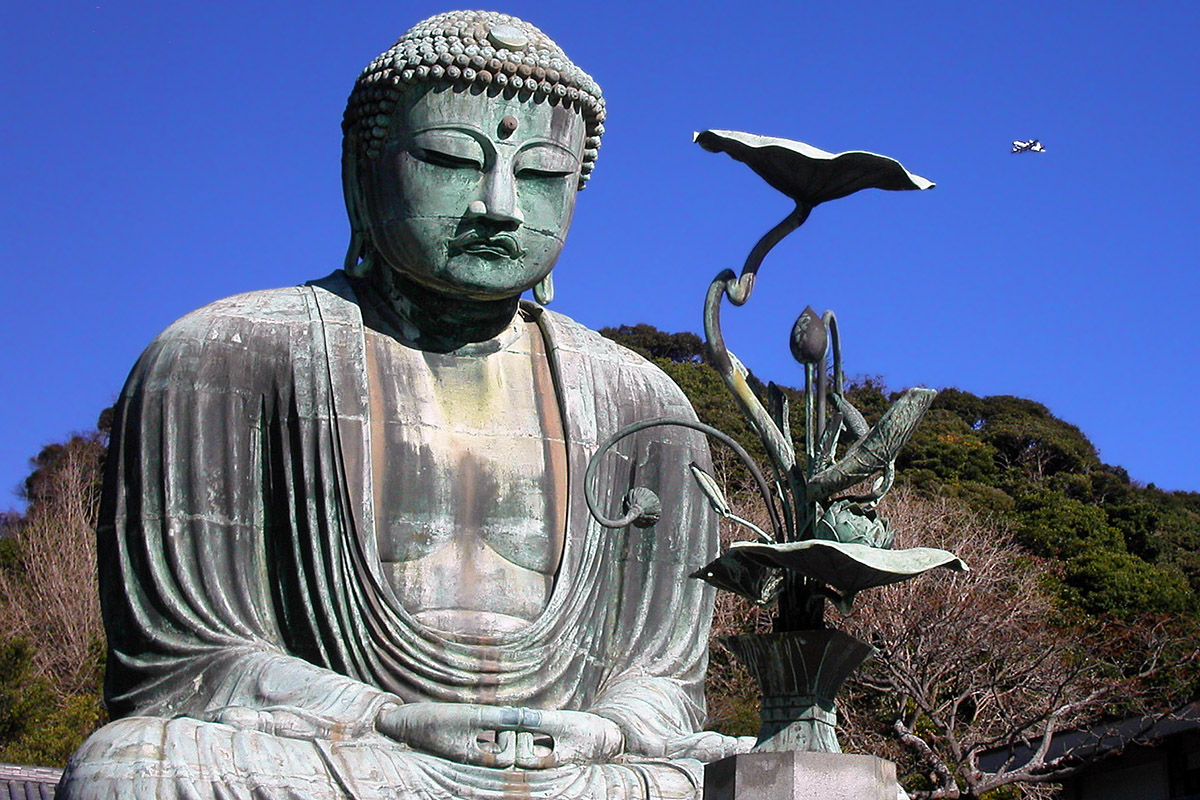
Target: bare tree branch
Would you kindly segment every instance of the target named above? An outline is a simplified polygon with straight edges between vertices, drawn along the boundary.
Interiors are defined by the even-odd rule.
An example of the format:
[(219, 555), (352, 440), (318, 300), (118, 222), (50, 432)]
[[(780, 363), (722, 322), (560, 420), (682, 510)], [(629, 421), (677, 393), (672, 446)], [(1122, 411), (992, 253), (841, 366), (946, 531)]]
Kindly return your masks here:
[[(1197, 658), (1194, 632), (1184, 631), (1182, 621), (1097, 622), (1069, 618), (1043, 587), (1057, 565), (1031, 557), (1015, 544), (1005, 527), (945, 500), (927, 500), (902, 490), (893, 493), (887, 511), (903, 538), (898, 546), (932, 545), (953, 550), (971, 565), (971, 573), (929, 575), (866, 595), (854, 615), (836, 622), (846, 631), (877, 646), (878, 653), (847, 684), (839, 709), (848, 742), (897, 761), (902, 774), (927, 775), (929, 786), (912, 792), (914, 799), (972, 798), (1005, 785), (1019, 784), (1028, 796), (1049, 796), (1047, 784), (1063, 778), (1084, 759), (1098, 757), (1105, 750), (1079, 736), (1064, 740), (1061, 733), (1090, 726), (1114, 711), (1155, 721), (1166, 713), (1170, 698), (1161, 685), (1167, 671)], [(1013, 747), (1013, 757), (981, 769), (980, 756)], [(881, 690), (895, 699), (888, 704), (875, 699)]]

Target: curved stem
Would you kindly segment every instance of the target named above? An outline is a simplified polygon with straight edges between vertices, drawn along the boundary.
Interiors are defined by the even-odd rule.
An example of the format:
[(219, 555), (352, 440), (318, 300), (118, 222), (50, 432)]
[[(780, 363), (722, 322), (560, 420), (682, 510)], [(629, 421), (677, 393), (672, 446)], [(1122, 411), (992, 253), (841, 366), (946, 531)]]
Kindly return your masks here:
[[(748, 300), (753, 288), (757, 272), (766, 256), (781, 240), (805, 222), (813, 207), (798, 203), (794, 209), (759, 240), (749, 254), (739, 277), (730, 270), (722, 271), (711, 283), (705, 299), (704, 314), (705, 335), (710, 359), (761, 440), (776, 472), (778, 482), (795, 494), (797, 487), (792, 485), (797, 478), (795, 452), (788, 436), (781, 432), (733, 362), (724, 340), (720, 323), (720, 304), (723, 296), (728, 296), (732, 305), (741, 306)], [(794, 535), (796, 524), (791, 514), (787, 514), (787, 532)]]
[(720, 306), (722, 296), (729, 293), (731, 286), (736, 286), (737, 282), (732, 271), (726, 269), (713, 280), (706, 295), (704, 314), (704, 326), (706, 342), (710, 359), (759, 437), (780, 479), (787, 475), (795, 463), (795, 454), (786, 438), (775, 424), (739, 370), (734, 366), (732, 358), (726, 346), (720, 324)]
[(805, 448), (808, 467), (810, 474), (815, 460), (815, 444), (817, 440), (816, 432), (818, 427), (816, 416), (815, 394), (816, 390), (816, 377), (815, 365), (810, 363), (804, 363), (805, 379)]
[(621, 439), (646, 429), (658, 426), (676, 426), (694, 430), (716, 439), (733, 450), (750, 472), (765, 502), (777, 537), (784, 530), (780, 522), (778, 511), (766, 480), (752, 458), (739, 443), (718, 429), (697, 421), (674, 418), (654, 418), (633, 423), (620, 430), (603, 442), (589, 461), (584, 478), (585, 501), (592, 515), (601, 525), (611, 528), (619, 528), (630, 524), (637, 516), (632, 508), (624, 517), (615, 520), (607, 517), (601, 512), (594, 492), (593, 479), (601, 457)]
[[(827, 423), (827, 361), (828, 349), (818, 364), (814, 365), (815, 371), (815, 382), (814, 399), (815, 403), (814, 422), (814, 443), (819, 444), (823, 439)], [(817, 450), (814, 446), (814, 455)]]
[(586, 489), (585, 491), (585, 497), (588, 501), (589, 508), (592, 512), (593, 516), (602, 526), (610, 528), (622, 528), (634, 523), (640, 517), (644, 511), (643, 507), (637, 504), (631, 504), (629, 510), (624, 516), (614, 519), (599, 516), (595, 508), (592, 507), (592, 499), (586, 497)]
[(769, 230), (756, 244), (749, 254), (743, 267), (741, 274), (736, 283), (728, 288), (730, 302), (736, 306), (741, 306), (748, 300), (753, 288), (756, 274), (767, 254), (785, 237), (803, 224), (811, 212), (812, 206), (799, 204), (779, 223)]
[(844, 395), (844, 375), (842, 367), (842, 361), (840, 343), (840, 336), (836, 316), (832, 310), (827, 310), (822, 317), (830, 336), (830, 345), (833, 355), (834, 392), (839, 395)]

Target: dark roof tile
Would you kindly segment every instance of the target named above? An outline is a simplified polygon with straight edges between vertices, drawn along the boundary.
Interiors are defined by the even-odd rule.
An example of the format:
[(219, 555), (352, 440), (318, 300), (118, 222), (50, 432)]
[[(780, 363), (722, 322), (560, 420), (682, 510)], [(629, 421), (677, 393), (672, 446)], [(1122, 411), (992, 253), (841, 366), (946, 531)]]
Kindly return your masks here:
[(62, 774), (62, 769), (5, 764), (0, 764), (0, 800), (52, 800), (56, 786)]

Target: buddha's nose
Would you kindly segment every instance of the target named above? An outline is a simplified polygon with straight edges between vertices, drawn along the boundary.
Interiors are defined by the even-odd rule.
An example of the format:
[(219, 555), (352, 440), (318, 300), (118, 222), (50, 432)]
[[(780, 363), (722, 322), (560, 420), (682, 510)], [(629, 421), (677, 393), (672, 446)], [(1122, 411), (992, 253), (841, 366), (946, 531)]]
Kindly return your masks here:
[(506, 170), (496, 170), (485, 176), (480, 197), (469, 203), (467, 213), (468, 219), (486, 219), (507, 228), (516, 228), (525, 221), (517, 200), (515, 177)]

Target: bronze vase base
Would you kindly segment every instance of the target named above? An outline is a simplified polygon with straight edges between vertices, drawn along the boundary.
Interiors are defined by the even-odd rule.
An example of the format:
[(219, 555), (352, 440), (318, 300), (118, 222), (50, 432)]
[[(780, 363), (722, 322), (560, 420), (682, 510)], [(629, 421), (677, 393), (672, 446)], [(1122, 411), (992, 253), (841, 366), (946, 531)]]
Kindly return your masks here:
[(760, 730), (754, 752), (841, 752), (836, 733), (836, 715), (834, 699), (843, 682), (875, 650), (864, 642), (835, 629), (727, 636), (720, 640), (741, 661), (758, 683), (762, 698)]

